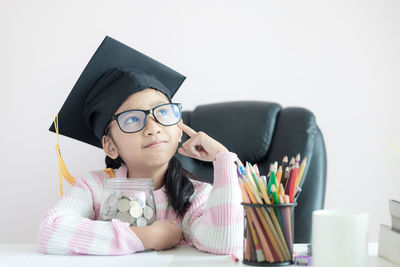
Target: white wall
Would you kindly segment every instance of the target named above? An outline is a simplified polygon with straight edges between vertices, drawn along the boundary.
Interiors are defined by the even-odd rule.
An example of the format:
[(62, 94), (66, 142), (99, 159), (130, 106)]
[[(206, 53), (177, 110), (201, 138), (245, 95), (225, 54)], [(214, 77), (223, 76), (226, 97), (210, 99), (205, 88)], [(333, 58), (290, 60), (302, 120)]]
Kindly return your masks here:
[[(0, 83), (1, 115), (0, 242), (34, 242), (42, 213), (56, 203), (59, 197), (57, 160), (54, 148), (56, 137), (48, 128), (93, 53), (105, 36), (109, 35), (166, 64), (186, 75), (187, 79), (175, 97), (188, 111), (199, 104), (235, 100), (257, 100), (274, 101), (286, 106), (303, 106), (313, 111), (326, 141), (328, 160), (328, 179), (326, 199), (326, 208), (344, 208), (368, 211), (370, 215), (370, 241), (377, 241), (379, 223), (390, 223), (387, 200), (400, 197), (400, 156), (397, 162), (397, 173), (393, 168), (394, 160), (391, 145), (400, 142), (399, 106), (400, 88), (400, 1), (394, 1), (210, 1), (6, 1), (0, 3)], [(74, 174), (104, 167), (104, 155), (101, 150), (61, 136), (61, 149), (69, 170)]]

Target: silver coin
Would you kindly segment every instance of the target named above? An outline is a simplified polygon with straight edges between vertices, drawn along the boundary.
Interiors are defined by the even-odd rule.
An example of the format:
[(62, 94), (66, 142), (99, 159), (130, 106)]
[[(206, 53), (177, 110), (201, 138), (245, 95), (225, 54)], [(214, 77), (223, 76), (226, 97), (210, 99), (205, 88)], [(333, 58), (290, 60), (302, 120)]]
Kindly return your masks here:
[(132, 200), (129, 196), (123, 195), (122, 194), (121, 199), (126, 199), (130, 201)]
[(146, 200), (146, 205), (154, 209), (155, 207), (154, 198), (150, 195), (149, 195)]
[(109, 210), (105, 215), (109, 217), (115, 218), (118, 212), (119, 211), (115, 208), (110, 208)]
[(130, 225), (132, 226), (136, 226), (136, 223), (137, 219), (132, 217), (131, 215), (132, 221)]
[(132, 224), (133, 220), (132, 216), (128, 213), (130, 212), (118, 212), (117, 216), (116, 214), (116, 219), (118, 219), (123, 222), (128, 222), (126, 223)]
[(147, 224), (147, 220), (143, 217), (139, 217), (136, 221), (136, 225), (139, 227), (146, 226)]
[(118, 201), (117, 206), (118, 210), (122, 212), (127, 212), (129, 210), (130, 206), (130, 201), (126, 199), (122, 199)]
[(137, 201), (142, 208), (144, 205), (144, 201), (140, 198), (135, 199), (136, 203)]
[(115, 212), (111, 211), (106, 214), (103, 214), (102, 218), (105, 220), (111, 220), (115, 218), (118, 212)]
[(113, 207), (117, 205), (118, 200), (117, 196), (113, 195), (111, 195), (107, 198), (106, 202), (108, 206)]
[(153, 209), (151, 207), (147, 206), (146, 205), (143, 209), (143, 214), (146, 219), (149, 220), (153, 217), (154, 213)]
[(141, 217), (143, 213), (143, 209), (142, 208), (139, 204), (136, 204), (130, 207), (130, 213), (132, 217), (137, 218)]
[(135, 205), (141, 206), (139, 202), (136, 200), (132, 200), (131, 202), (130, 200), (130, 205), (131, 207)]
[(112, 218), (106, 214), (102, 214), (101, 217), (102, 220), (111, 220)]

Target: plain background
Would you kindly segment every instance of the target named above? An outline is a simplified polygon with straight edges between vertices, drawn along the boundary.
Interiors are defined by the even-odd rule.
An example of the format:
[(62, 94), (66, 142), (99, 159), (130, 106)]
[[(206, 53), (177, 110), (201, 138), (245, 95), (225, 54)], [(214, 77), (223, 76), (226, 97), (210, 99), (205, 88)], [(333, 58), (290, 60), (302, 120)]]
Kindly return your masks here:
[[(367, 211), (370, 215), (369, 240), (377, 242), (379, 223), (389, 224), (388, 199), (400, 199), (400, 157), (393, 152), (393, 145), (400, 147), (399, 101), (400, 77), (400, 1), (337, 1), (170, 1), (1, 1), (0, 12), (0, 83), (1, 115), (0, 242), (35, 242), (41, 216), (46, 209), (53, 207), (59, 198), (58, 164), (55, 149), (56, 135), (47, 130), (88, 61), (106, 34), (160, 61), (188, 77), (175, 97), (175, 101), (183, 103), (184, 109), (190, 110), (201, 104), (237, 100), (258, 100), (278, 102), (284, 107), (297, 106), (305, 107), (314, 113), (325, 139), (328, 158), (328, 177), (325, 208)], [(104, 168), (104, 152), (97, 148), (60, 136), (61, 150), (70, 173), (78, 175), (90, 170)]]

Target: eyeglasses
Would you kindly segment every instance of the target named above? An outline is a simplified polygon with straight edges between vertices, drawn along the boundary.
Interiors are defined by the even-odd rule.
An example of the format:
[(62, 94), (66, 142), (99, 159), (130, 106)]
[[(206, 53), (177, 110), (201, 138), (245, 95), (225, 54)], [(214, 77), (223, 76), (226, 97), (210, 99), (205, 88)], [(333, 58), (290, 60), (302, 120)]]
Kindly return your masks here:
[[(151, 109), (147, 110), (129, 110), (113, 115), (112, 119), (110, 123), (114, 120), (116, 120), (120, 129), (126, 133), (132, 133), (141, 131), (145, 126), (148, 114), (152, 114), (156, 121), (160, 124), (164, 126), (169, 126), (177, 124), (180, 120), (182, 116), (182, 105), (179, 103), (169, 103), (165, 104), (162, 104)], [(109, 128), (109, 124), (105, 132), (106, 134)]]

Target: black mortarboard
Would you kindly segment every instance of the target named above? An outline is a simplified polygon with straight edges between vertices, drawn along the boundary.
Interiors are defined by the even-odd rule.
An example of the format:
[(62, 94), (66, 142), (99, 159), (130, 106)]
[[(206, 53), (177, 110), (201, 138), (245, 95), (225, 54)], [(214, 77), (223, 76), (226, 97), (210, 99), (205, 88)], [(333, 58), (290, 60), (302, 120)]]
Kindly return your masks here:
[[(153, 88), (162, 92), (170, 99), (171, 99), (186, 77), (180, 74), (172, 69), (110, 37), (107, 35), (92, 57), (77, 81), (58, 114), (58, 125), (60, 134), (70, 137), (95, 146), (102, 148), (101, 140), (105, 130), (114, 113), (129, 96), (135, 93), (148, 88)], [(55, 132), (54, 122), (48, 130)]]

